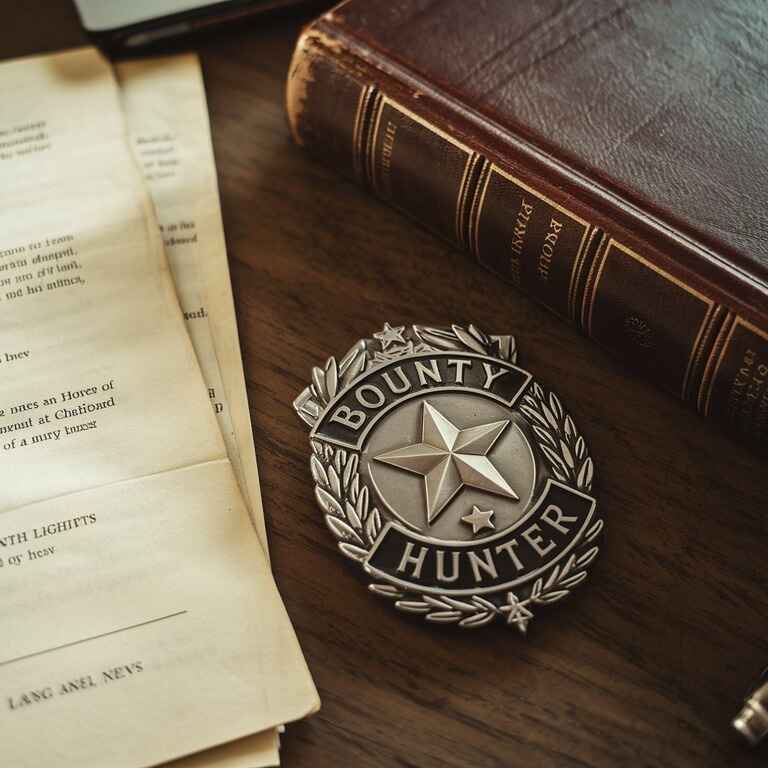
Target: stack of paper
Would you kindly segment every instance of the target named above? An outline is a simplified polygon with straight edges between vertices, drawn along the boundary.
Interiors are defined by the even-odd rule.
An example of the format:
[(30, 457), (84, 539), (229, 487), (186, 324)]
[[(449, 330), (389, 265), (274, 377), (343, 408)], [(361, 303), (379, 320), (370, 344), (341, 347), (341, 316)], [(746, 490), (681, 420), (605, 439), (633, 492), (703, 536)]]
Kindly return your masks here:
[(278, 763), (277, 727), (317, 710), (318, 697), (270, 572), (255, 459), (228, 272), (204, 93), (198, 62), (192, 55), (118, 65), (117, 73), (92, 49), (0, 64), (0, 616), (5, 617), (0, 657), (0, 748), (4, 764), (30, 767), (137, 768), (179, 758), (179, 768), (257, 768)]

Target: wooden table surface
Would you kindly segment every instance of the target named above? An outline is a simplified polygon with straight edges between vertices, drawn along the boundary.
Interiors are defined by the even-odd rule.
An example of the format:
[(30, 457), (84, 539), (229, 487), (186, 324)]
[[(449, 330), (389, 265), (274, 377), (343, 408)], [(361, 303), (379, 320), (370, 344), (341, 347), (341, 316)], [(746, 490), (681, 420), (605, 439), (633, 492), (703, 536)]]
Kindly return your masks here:
[[(291, 16), (243, 24), (191, 44), (203, 57), (224, 216), (275, 574), (319, 689), (324, 707), (313, 719), (290, 726), (283, 740), (282, 762), (291, 768), (329, 766), (634, 766), (765, 766), (768, 752), (744, 749), (728, 725), (751, 681), (768, 659), (766, 464), (663, 393), (635, 379), (569, 327), (403, 217), (366, 196), (291, 144), (283, 107), (284, 78), (302, 17)], [(390, 604), (369, 594), (360, 570), (339, 555), (312, 497), (306, 431), (292, 411), (291, 401), (308, 382), (310, 367), (381, 327), (385, 319), (393, 323), (473, 321), (488, 332), (515, 333), (523, 364), (561, 395), (590, 444), (597, 467), (597, 488), (608, 535), (588, 583), (562, 604), (537, 616), (526, 639), (500, 626), (469, 632), (433, 626), (395, 611)], [(0, 58), (70, 47), (85, 42), (72, 7), (66, 0), (3, 2)]]

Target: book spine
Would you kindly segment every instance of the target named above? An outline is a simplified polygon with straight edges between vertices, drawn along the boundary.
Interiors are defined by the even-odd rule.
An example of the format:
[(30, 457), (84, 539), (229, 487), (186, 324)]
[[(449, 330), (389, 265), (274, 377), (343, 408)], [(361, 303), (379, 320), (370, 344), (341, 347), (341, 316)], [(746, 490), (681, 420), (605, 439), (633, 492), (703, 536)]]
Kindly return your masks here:
[[(724, 303), (722, 283), (696, 268), (707, 259), (692, 245), (631, 212), (549, 158), (514, 139), (503, 140), (462, 114), (462, 108), (399, 76), (396, 67), (382, 67), (375, 57), (351, 49), (320, 24), (312, 26), (299, 39), (286, 86), (288, 114), (295, 140), (386, 201), (471, 254), (484, 266), (545, 305), (632, 367), (760, 449), (768, 446), (768, 325), (752, 306)], [(729, 294), (739, 298), (738, 284)]]

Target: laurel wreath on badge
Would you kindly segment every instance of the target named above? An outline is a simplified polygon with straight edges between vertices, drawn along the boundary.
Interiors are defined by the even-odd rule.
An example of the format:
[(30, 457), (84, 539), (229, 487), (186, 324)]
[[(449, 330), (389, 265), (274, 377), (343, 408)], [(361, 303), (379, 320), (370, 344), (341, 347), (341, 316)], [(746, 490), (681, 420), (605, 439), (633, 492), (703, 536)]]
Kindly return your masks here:
[[(408, 613), (423, 615), (427, 621), (469, 628), (482, 627), (501, 617), (525, 635), (535, 606), (552, 604), (568, 596), (573, 588), (586, 579), (588, 567), (600, 551), (596, 541), (603, 528), (603, 520), (598, 518), (589, 524), (578, 544), (565, 560), (554, 564), (535, 579), (528, 595), (521, 600), (513, 591), (506, 592), (506, 603), (496, 604), (479, 594), (457, 597), (442, 593), (428, 594), (401, 588), (394, 584), (375, 582), (368, 585), (371, 592), (394, 601), (397, 608)], [(339, 360), (329, 356), (324, 366), (312, 368), (312, 383), (294, 403), (299, 416), (312, 427), (338, 393), (352, 384), (373, 366), (419, 352), (430, 351), (466, 352), (484, 355), (515, 364), (517, 360), (516, 342), (513, 336), (487, 335), (473, 325), (466, 327), (454, 325), (447, 329), (413, 326), (414, 339), (402, 345), (392, 345), (387, 350), (370, 349), (370, 343), (360, 340)], [(357, 452), (313, 438), (310, 466), (315, 485), (315, 497), (342, 554), (359, 563), (365, 562), (382, 531), (382, 516), (372, 500), (372, 492), (361, 477)], [(585, 493), (591, 492), (594, 475), (594, 465), (582, 436), (554, 393), (532, 381), (516, 407), (528, 418), (538, 448), (541, 452), (553, 477)]]

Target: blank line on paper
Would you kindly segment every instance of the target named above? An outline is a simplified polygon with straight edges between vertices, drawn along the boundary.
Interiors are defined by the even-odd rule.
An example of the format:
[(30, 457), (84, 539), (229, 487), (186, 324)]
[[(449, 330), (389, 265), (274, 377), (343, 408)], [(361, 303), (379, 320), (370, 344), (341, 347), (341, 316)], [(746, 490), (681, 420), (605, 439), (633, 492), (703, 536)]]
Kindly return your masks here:
[(139, 628), (184, 615), (189, 611), (182, 610), (167, 615), (151, 619), (131, 625), (111, 630), (106, 632), (76, 640), (53, 647), (41, 650), (6, 660), (0, 662), (0, 667), (6, 666), (21, 661), (60, 650)]

